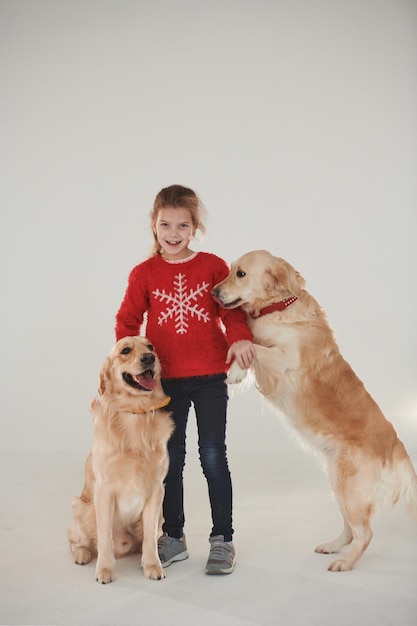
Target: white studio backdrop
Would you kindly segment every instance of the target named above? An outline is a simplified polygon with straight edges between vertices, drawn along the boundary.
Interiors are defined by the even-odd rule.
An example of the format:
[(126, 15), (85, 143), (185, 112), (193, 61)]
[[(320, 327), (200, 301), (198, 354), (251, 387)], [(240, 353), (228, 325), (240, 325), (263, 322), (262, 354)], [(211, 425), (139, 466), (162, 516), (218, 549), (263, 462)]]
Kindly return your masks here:
[[(416, 208), (417, 14), (415, 0), (255, 0), (190, 1), (148, 0), (0, 0), (1, 144), (1, 269), (2, 273), (1, 344), (1, 448), (5, 450), (83, 450), (89, 448), (91, 433), (89, 405), (96, 392), (99, 368), (114, 343), (114, 317), (122, 299), (130, 269), (148, 255), (152, 243), (147, 217), (158, 189), (176, 182), (192, 187), (201, 195), (209, 214), (208, 235), (196, 248), (211, 251), (231, 262), (247, 250), (263, 248), (290, 261), (306, 278), (308, 288), (325, 308), (342, 351), (390, 419), (400, 415), (415, 423), (417, 404), (416, 308), (417, 300)], [(269, 447), (276, 422), (253, 390), (233, 394), (228, 416), (239, 436), (235, 445)]]

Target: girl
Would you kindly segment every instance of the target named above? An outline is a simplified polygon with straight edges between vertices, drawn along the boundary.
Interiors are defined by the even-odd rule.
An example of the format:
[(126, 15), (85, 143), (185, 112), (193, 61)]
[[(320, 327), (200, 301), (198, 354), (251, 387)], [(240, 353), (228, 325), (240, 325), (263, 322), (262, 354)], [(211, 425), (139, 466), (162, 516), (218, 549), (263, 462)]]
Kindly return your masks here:
[(228, 275), (229, 267), (223, 260), (213, 254), (192, 251), (190, 244), (198, 229), (204, 235), (205, 229), (203, 218), (205, 209), (193, 190), (179, 185), (163, 188), (156, 196), (150, 218), (154, 241), (152, 256), (132, 269), (124, 298), (116, 317), (116, 338), (139, 334), (146, 313), (146, 335), (155, 346), (162, 365), (162, 380), (165, 393), (172, 399), (166, 409), (171, 411), (175, 426), (175, 430), (168, 444), (170, 466), (165, 481), (164, 516), (163, 533), (158, 542), (158, 551), (163, 567), (187, 558), (188, 554), (184, 533), (183, 477), (186, 449), (186, 429), (189, 411), (192, 403), (196, 414), (200, 463), (207, 481), (213, 525), (209, 539), (210, 552), (205, 571), (209, 574), (229, 574), (234, 570), (235, 552), (232, 540), (232, 488), (225, 443), (228, 392), (225, 380), (228, 365), (234, 358), (243, 369), (248, 368), (254, 356), (251, 332), (246, 323), (246, 315), (239, 309), (227, 310), (220, 307), (211, 297), (211, 289)]

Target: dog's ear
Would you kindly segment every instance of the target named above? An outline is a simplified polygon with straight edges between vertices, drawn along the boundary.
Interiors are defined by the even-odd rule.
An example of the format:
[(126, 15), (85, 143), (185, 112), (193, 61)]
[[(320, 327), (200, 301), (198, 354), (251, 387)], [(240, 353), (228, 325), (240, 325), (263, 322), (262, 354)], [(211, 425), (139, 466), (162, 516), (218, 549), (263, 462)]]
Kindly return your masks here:
[(280, 258), (275, 258), (274, 265), (268, 269), (266, 274), (267, 290), (271, 295), (278, 294), (283, 297), (287, 297), (291, 295), (299, 297), (305, 285), (305, 281), (301, 274), (296, 270), (286, 261)]
[(99, 382), (98, 393), (102, 396), (109, 384), (110, 379), (109, 377), (110, 363), (110, 359), (111, 358), (107, 357), (102, 366), (99, 377)]
[(299, 272), (291, 265), (285, 261), (285, 264), (287, 268), (288, 274), (288, 279), (289, 291), (292, 293), (290, 294), (298, 297), (301, 295), (302, 291), (306, 284), (305, 280)]
[(262, 277), (263, 282), (263, 286), (265, 290), (265, 292), (268, 296), (272, 296), (277, 295), (279, 290), (280, 282), (278, 277), (275, 271), (274, 272), (271, 268), (267, 268)]

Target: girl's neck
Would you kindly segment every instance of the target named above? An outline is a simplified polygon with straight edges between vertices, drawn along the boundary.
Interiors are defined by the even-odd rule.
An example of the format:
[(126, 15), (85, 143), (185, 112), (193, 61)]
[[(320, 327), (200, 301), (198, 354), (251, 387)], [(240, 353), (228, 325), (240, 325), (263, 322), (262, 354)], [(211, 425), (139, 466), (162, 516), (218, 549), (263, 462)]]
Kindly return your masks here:
[(187, 256), (180, 255), (176, 256), (168, 255), (160, 255), (163, 260), (168, 263), (177, 264), (184, 263), (194, 258), (199, 253), (196, 251), (190, 251), (190, 254)]
[(165, 260), (172, 262), (181, 261), (185, 260), (194, 255), (195, 253), (194, 251), (188, 248), (176, 255), (176, 254), (168, 254), (164, 252), (161, 253), (161, 257)]

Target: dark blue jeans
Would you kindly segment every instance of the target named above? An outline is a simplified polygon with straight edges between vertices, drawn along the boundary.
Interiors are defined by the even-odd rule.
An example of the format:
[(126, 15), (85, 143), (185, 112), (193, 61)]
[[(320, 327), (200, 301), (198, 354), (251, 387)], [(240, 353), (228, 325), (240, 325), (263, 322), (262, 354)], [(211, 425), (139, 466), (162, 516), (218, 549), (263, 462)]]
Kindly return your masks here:
[(199, 456), (202, 469), (207, 481), (213, 525), (210, 536), (224, 535), (225, 541), (231, 541), (233, 532), (232, 523), (232, 484), (228, 465), (225, 440), (228, 393), (225, 374), (164, 380), (163, 385), (166, 394), (172, 398), (166, 409), (172, 411), (172, 418), (175, 424), (175, 429), (168, 443), (168, 449), (170, 460), (169, 468), (165, 481), (165, 494), (163, 508), (164, 522), (163, 529), (170, 537), (182, 538), (185, 521), (184, 508), (183, 478), (186, 450), (186, 429), (190, 407), (193, 403), (197, 422)]

